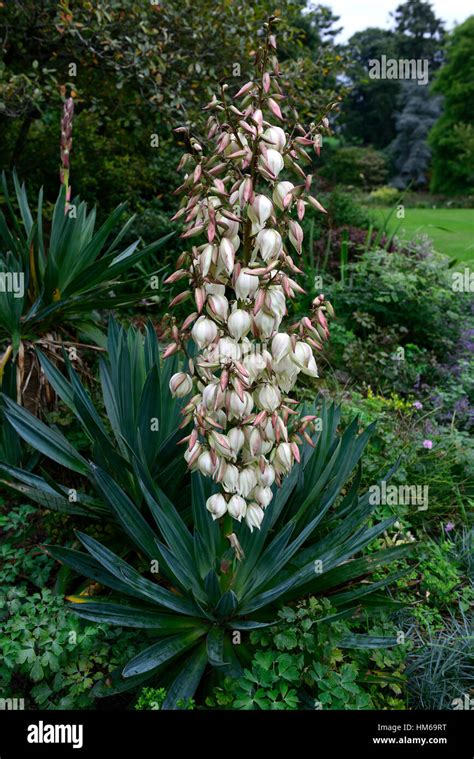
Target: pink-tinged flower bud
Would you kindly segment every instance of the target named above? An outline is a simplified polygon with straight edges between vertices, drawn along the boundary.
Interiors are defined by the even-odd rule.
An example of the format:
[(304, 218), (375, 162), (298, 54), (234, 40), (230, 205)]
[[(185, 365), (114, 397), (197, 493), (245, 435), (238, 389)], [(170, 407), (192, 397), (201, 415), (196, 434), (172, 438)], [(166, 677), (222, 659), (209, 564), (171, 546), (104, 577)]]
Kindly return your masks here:
[(291, 337), (286, 333), (277, 333), (273, 338), (271, 348), (273, 357), (275, 362), (279, 362), (286, 356), (290, 353), (291, 349)]
[(223, 265), (225, 270), (229, 276), (232, 274), (234, 265), (235, 255), (234, 247), (229, 239), (223, 238), (221, 241), (219, 248), (219, 258)]
[(222, 456), (226, 457), (230, 457), (232, 454), (230, 443), (227, 436), (221, 433), (212, 431), (209, 437), (209, 441), (215, 451)]
[(252, 493), (252, 497), (264, 510), (269, 504), (273, 498), (273, 494), (270, 487), (257, 486)]
[(208, 244), (203, 249), (199, 257), (199, 264), (202, 275), (205, 277), (208, 275), (210, 268), (212, 264), (214, 249), (215, 251), (215, 246)]
[(204, 229), (204, 224), (199, 224), (193, 227), (192, 227), (185, 232), (181, 234), (182, 239), (183, 238), (187, 238), (199, 235)]
[(235, 289), (237, 297), (243, 300), (249, 298), (253, 298), (258, 287), (259, 283), (258, 277), (250, 274), (246, 271), (242, 270), (236, 280), (235, 285)]
[(258, 481), (263, 487), (268, 488), (272, 485), (275, 480), (275, 470), (273, 466), (269, 464), (264, 464), (264, 468), (257, 471), (257, 475)]
[(227, 506), (227, 511), (232, 517), (240, 522), (246, 514), (247, 509), (247, 505), (245, 499), (237, 495), (233, 495), (230, 499)]
[(273, 114), (274, 115), (279, 119), (283, 121), (283, 116), (280, 108), (278, 104), (273, 98), (269, 98), (268, 100), (268, 104), (269, 108)]
[(197, 462), (202, 451), (202, 445), (197, 441), (192, 448), (187, 450), (184, 455), (184, 458), (188, 465), (191, 469), (197, 467)]
[(248, 505), (245, 517), (246, 523), (252, 533), (254, 528), (259, 529), (264, 517), (264, 513), (262, 509), (257, 503), (252, 503)]
[(234, 99), (240, 97), (241, 97), (251, 90), (254, 85), (254, 82), (250, 81), (240, 88), (238, 92), (234, 95)]
[(308, 201), (315, 209), (320, 211), (324, 213), (327, 213), (326, 209), (313, 197), (311, 196), (307, 196)]
[(236, 457), (242, 448), (245, 442), (245, 436), (242, 430), (237, 427), (232, 427), (228, 432), (228, 436), (231, 447), (232, 453)]
[(251, 118), (258, 128), (261, 129), (262, 127), (263, 119), (263, 115), (261, 109), (257, 109), (251, 114)]
[(297, 202), (297, 213), (299, 221), (303, 220), (305, 213), (305, 205), (304, 201), (300, 198)]
[(288, 181), (284, 181), (276, 183), (273, 193), (273, 200), (276, 206), (281, 210), (285, 210), (284, 201), (287, 196), (295, 189), (293, 184)]
[(278, 175), (284, 166), (284, 162), (282, 157), (280, 153), (273, 149), (269, 149), (266, 154), (266, 158), (260, 157), (259, 164), (260, 168), (265, 169), (270, 171), (273, 177), (278, 177)]
[(224, 515), (227, 511), (227, 503), (223, 495), (219, 494), (214, 495), (209, 497), (206, 502), (206, 506), (207, 510), (211, 513), (214, 520), (218, 519)]
[(171, 393), (175, 397), (181, 398), (186, 396), (192, 391), (193, 387), (193, 381), (191, 376), (183, 372), (178, 372), (173, 375), (170, 380), (169, 385)]
[(214, 457), (213, 457), (209, 451), (204, 451), (199, 457), (197, 463), (197, 467), (201, 473), (207, 476), (212, 476), (215, 472), (217, 468), (218, 464), (218, 460)]
[(276, 450), (275, 461), (276, 466), (278, 471), (282, 473), (287, 473), (291, 470), (293, 463), (293, 455), (290, 444), (284, 442), (279, 444)]
[(262, 230), (257, 234), (256, 241), (257, 250), (259, 249), (262, 257), (265, 262), (278, 258), (282, 249), (282, 240), (281, 236), (277, 230), (267, 228)]
[(276, 126), (272, 126), (264, 131), (263, 136), (268, 144), (272, 145), (276, 150), (280, 152), (284, 149), (286, 142), (286, 136), (284, 130), (280, 127)]
[(243, 401), (237, 392), (231, 391), (229, 399), (229, 409), (231, 417), (240, 418), (246, 417), (252, 412), (253, 406), (253, 400), (251, 394), (245, 391), (243, 392)]
[(202, 401), (207, 410), (212, 411), (222, 408), (224, 404), (225, 396), (217, 382), (213, 382), (205, 387), (202, 392)]
[(268, 383), (266, 383), (259, 387), (255, 395), (256, 402), (259, 408), (272, 413), (281, 403), (281, 394), (278, 388)]
[(233, 338), (239, 341), (247, 334), (251, 327), (251, 318), (248, 312), (242, 309), (238, 309), (229, 315), (228, 322), (227, 322), (229, 331)]
[(302, 245), (304, 234), (302, 229), (298, 222), (291, 220), (289, 223), (289, 238), (291, 242), (299, 253), (301, 254), (302, 250)]
[(266, 71), (263, 76), (262, 82), (264, 91), (266, 93), (268, 93), (270, 89), (271, 81), (270, 74)]
[(229, 306), (227, 298), (223, 295), (214, 294), (209, 296), (207, 302), (208, 309), (211, 315), (217, 318), (222, 321), (227, 321)]
[(204, 348), (214, 341), (217, 335), (217, 325), (210, 319), (201, 315), (195, 323), (192, 329), (191, 333), (194, 340), (200, 349)]
[(247, 497), (257, 484), (257, 478), (256, 473), (254, 468), (250, 467), (247, 467), (241, 471), (239, 475), (238, 492), (243, 498)]
[(263, 226), (273, 212), (273, 205), (270, 199), (264, 195), (260, 194), (255, 196), (252, 204), (248, 210), (248, 214), (252, 222)]
[(283, 291), (280, 286), (269, 287), (266, 293), (265, 300), (265, 304), (268, 311), (276, 313), (282, 318), (286, 313), (286, 299)]

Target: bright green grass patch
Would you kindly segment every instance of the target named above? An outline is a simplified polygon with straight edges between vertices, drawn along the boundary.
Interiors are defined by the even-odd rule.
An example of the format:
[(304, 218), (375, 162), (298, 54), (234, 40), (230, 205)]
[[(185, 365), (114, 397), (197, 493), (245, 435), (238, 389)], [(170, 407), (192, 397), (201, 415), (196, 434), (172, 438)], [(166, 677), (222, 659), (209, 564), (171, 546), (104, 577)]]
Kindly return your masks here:
[[(405, 208), (405, 219), (398, 219), (394, 212), (387, 225), (390, 233), (397, 231), (397, 236), (408, 241), (418, 235), (426, 235), (432, 239), (436, 250), (451, 257), (461, 260), (474, 260), (474, 209), (442, 209)], [(374, 213), (385, 219), (390, 213), (390, 209), (384, 208), (375, 208)]]

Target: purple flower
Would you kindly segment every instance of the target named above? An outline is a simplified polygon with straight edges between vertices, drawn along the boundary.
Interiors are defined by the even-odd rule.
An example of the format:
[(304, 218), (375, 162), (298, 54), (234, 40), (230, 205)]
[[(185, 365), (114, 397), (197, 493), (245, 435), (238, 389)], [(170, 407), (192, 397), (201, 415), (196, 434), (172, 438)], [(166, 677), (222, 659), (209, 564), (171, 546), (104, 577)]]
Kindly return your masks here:
[(423, 442), (423, 447), (426, 449), (432, 449), (433, 445), (433, 441), (429, 439), (425, 439)]
[(448, 522), (445, 526), (445, 531), (448, 533), (455, 529), (455, 527), (454, 523), (450, 522)]
[(423, 408), (423, 404), (419, 401), (416, 401), (412, 404), (415, 409), (420, 410)]

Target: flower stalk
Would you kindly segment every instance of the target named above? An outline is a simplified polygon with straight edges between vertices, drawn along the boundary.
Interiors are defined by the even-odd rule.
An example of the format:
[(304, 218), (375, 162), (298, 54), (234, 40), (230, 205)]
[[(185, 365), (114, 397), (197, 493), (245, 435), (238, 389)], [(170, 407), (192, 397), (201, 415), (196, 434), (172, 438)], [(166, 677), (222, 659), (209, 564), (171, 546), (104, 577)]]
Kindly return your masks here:
[(60, 159), (61, 160), (60, 173), (60, 183), (65, 186), (65, 213), (67, 213), (71, 196), (71, 187), (69, 183), (70, 169), (70, 155), (72, 147), (72, 134), (74, 107), (74, 102), (71, 96), (65, 100), (63, 107), (63, 113), (61, 121)]
[[(299, 403), (290, 395), (300, 374), (318, 377), (315, 355), (329, 337), (328, 316), (334, 316), (331, 305), (321, 293), (313, 300), (311, 314), (283, 327), (289, 302), (305, 292), (295, 278), (302, 272), (293, 258), (302, 254), (304, 236), (301, 224), (308, 204), (321, 212), (326, 211), (310, 193), (312, 177), (300, 165), (308, 162), (307, 146), (319, 152), (321, 132), (329, 126), (326, 116), (306, 130), (296, 119), (291, 128), (285, 115), (285, 101), (279, 82), (280, 75), (273, 28), (278, 19), (272, 18), (266, 25), (265, 40), (256, 54), (254, 79), (244, 84), (230, 100), (226, 83), (222, 86), (219, 100), (215, 95), (205, 108), (209, 113), (206, 139), (197, 139), (182, 128), (190, 149), (181, 159), (179, 168), (187, 171), (183, 184), (175, 192), (184, 196), (175, 218), (184, 220), (183, 240), (192, 243), (178, 258), (176, 270), (166, 282), (187, 281), (187, 288), (172, 300), (171, 307), (192, 298), (195, 307), (181, 325), (171, 316), (168, 333), (171, 340), (164, 357), (183, 350), (188, 357), (187, 371), (174, 374), (169, 384), (172, 394), (179, 397), (190, 397), (183, 410), (183, 427), (193, 422), (193, 431), (181, 441), (188, 445), (184, 455), (190, 469), (197, 470), (219, 483), (220, 491), (209, 498), (206, 505), (215, 520), (225, 518), (227, 535), (229, 520), (245, 521), (251, 531), (259, 528), (273, 497), (272, 484), (278, 485), (300, 459), (300, 447), (305, 441), (312, 445), (315, 416), (302, 416), (294, 409)], [(186, 346), (191, 338), (197, 347), (197, 355), (190, 359)], [(284, 170), (293, 180), (279, 178)]]

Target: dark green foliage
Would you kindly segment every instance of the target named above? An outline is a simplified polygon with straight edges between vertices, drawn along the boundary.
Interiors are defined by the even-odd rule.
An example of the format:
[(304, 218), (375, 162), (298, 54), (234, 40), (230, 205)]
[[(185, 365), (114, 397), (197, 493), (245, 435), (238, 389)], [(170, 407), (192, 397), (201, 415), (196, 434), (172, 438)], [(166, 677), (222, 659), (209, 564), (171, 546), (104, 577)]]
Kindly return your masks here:
[[(133, 464), (135, 455), (140, 454), (152, 477), (159, 478), (162, 489), (171, 494), (181, 491), (177, 497), (186, 500), (186, 493), (183, 487), (184, 460), (176, 444), (182, 433), (178, 428), (182, 403), (172, 398), (168, 386), (170, 377), (177, 369), (177, 359), (170, 359), (161, 367), (158, 340), (152, 324), (148, 324), (144, 335), (132, 327), (127, 330), (110, 320), (107, 343), (108, 357), (100, 360), (100, 375), (103, 406), (107, 415), (105, 419), (102, 407), (96, 408), (76, 372), (66, 356), (67, 378), (44, 355), (40, 354), (41, 364), (45, 374), (58, 396), (74, 414), (86, 435), (93, 460), (119, 483), (136, 503), (140, 504), (143, 498)], [(4, 395), (4, 411), (13, 429), (36, 451), (73, 472), (89, 477), (95, 489), (96, 477), (86, 458), (89, 453), (77, 450), (58, 428), (49, 427)], [(81, 491), (71, 495), (69, 488), (12, 467), (0, 466), (0, 470), (10, 485), (45, 507), (67, 513), (103, 517), (108, 508), (104, 502)]]
[(449, 36), (446, 51), (446, 62), (437, 75), (433, 90), (444, 97), (444, 111), (430, 133), (429, 141), (433, 154), (433, 170), (431, 188), (432, 192), (440, 192), (452, 195), (473, 193), (474, 183), (474, 86), (472, 74), (474, 63), (474, 17), (472, 16), (455, 28)]

